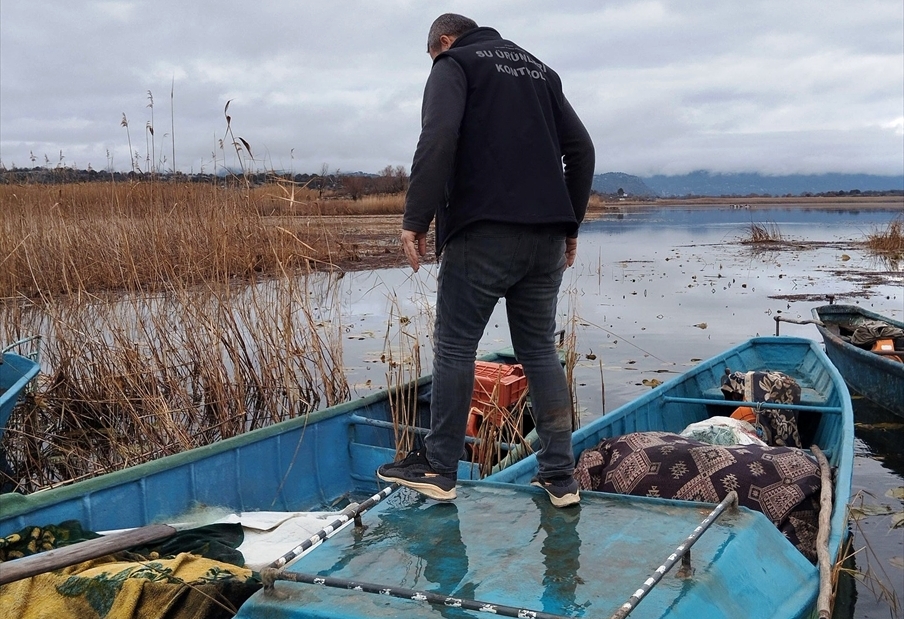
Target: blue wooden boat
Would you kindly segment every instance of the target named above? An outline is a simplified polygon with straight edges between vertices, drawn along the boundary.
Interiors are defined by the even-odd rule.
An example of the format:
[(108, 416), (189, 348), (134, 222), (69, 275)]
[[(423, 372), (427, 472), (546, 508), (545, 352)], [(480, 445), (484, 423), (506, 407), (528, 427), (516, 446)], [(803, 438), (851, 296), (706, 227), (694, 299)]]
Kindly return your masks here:
[[(552, 508), (543, 490), (527, 485), (537, 466), (533, 455), (483, 480), (473, 480), (469, 463), (461, 462), (458, 498), (454, 503), (436, 503), (406, 489), (380, 489), (374, 470), (394, 454), (387, 394), (378, 394), (207, 446), (97, 478), (27, 496), (3, 495), (0, 536), (32, 524), (77, 519), (92, 531), (140, 527), (156, 522), (180, 522), (200, 504), (238, 511), (335, 509), (348, 503), (373, 506), (360, 517), (364, 526), (312, 537), (311, 547), (282, 570), (272, 589), (258, 591), (238, 609), (238, 618), (480, 617), (478, 610), (524, 617), (613, 616), (663, 562), (705, 520), (712, 522), (694, 543), (692, 560), (680, 570), (681, 578), (667, 574), (635, 609), (631, 617), (696, 616), (700, 617), (803, 618), (814, 612), (819, 572), (761, 513), (696, 502), (586, 492), (577, 508)], [(835, 471), (828, 534), (829, 560), (836, 560), (847, 526), (845, 507), (851, 491), (853, 428), (850, 400), (841, 377), (818, 346), (810, 340), (786, 337), (753, 339), (707, 361), (574, 433), (575, 454), (614, 434), (650, 430), (679, 431), (686, 425), (729, 410), (719, 388), (726, 367), (739, 371), (768, 369), (786, 372), (803, 386), (801, 433), (821, 447)], [(429, 377), (417, 382), (422, 394), (429, 390)], [(418, 412), (426, 415), (426, 399), (421, 397)]]
[(847, 305), (826, 305), (812, 309), (812, 314), (825, 346), (826, 353), (852, 390), (892, 413), (904, 417), (904, 361), (904, 350), (895, 355), (893, 351), (875, 352), (856, 346), (849, 341), (854, 330), (868, 321), (879, 321), (904, 330), (904, 322), (897, 321), (857, 306)]
[(0, 437), (2, 437), (11, 413), (20, 396), (32, 379), (38, 374), (40, 367), (35, 355), (31, 356), (23, 356), (12, 351), (30, 340), (22, 340), (4, 348), (0, 357)]

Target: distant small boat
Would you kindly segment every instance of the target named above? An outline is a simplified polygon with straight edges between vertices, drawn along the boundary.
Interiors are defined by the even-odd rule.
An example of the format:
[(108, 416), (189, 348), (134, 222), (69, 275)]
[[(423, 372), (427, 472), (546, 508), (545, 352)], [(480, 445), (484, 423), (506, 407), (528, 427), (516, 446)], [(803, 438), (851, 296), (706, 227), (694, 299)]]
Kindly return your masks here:
[[(904, 323), (853, 305), (824, 305), (813, 309), (812, 314), (819, 332), (823, 339), (827, 356), (837, 368), (851, 389), (891, 413), (904, 417), (904, 351), (894, 345), (895, 340), (904, 341)], [(850, 341), (856, 331), (880, 324), (888, 325), (884, 333), (896, 333), (899, 329), (903, 335), (879, 339), (891, 340), (891, 344), (886, 344), (885, 350), (871, 350), (856, 345)]]
[(10, 415), (20, 396), (32, 379), (39, 373), (40, 365), (36, 359), (11, 352), (29, 340), (23, 340), (4, 347), (0, 361), (0, 438), (4, 434)]

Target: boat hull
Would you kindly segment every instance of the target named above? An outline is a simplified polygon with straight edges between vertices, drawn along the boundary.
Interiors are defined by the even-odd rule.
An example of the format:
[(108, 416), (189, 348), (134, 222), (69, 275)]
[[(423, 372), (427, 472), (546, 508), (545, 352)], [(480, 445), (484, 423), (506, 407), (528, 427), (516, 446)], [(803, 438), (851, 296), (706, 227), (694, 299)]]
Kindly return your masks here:
[[(575, 432), (573, 440), (576, 455), (593, 448), (606, 438), (634, 432), (654, 430), (678, 433), (689, 424), (714, 414), (728, 415), (732, 409), (721, 405), (691, 403), (681, 401), (715, 398), (723, 370), (744, 371), (769, 369), (783, 372), (795, 378), (803, 388), (802, 401), (809, 410), (800, 414), (801, 436), (805, 446), (818, 445), (826, 455), (835, 475), (828, 545), (831, 564), (837, 560), (848, 531), (847, 503), (850, 499), (853, 467), (853, 412), (848, 391), (840, 374), (817, 344), (809, 339), (784, 337), (755, 338), (700, 364), (688, 372), (658, 387), (641, 397), (601, 417)], [(759, 609), (760, 602), (755, 602), (742, 614), (732, 616), (785, 618), (814, 616), (818, 589), (817, 569), (812, 566), (812, 578), (801, 585), (800, 598), (779, 610)], [(494, 481), (518, 484), (528, 483), (537, 470), (536, 458), (532, 456), (490, 477)], [(769, 550), (760, 551), (755, 544), (746, 551), (765, 565), (776, 559)], [(788, 543), (781, 553), (784, 558), (798, 552)], [(727, 616), (701, 610), (696, 616), (705, 617)], [(745, 562), (745, 567), (735, 566), (747, 573), (751, 563)]]
[[(1, 537), (31, 525), (78, 520), (91, 531), (107, 531), (165, 522), (185, 521), (189, 514), (208, 507), (223, 511), (321, 511), (350, 496), (366, 496), (378, 490), (375, 468), (395, 458), (395, 434), (391, 428), (372, 426), (368, 422), (392, 422), (392, 394), (385, 391), (214, 443), (83, 481), (27, 495), (14, 493), (2, 494)], [(416, 400), (415, 425), (426, 427), (429, 422), (429, 398), (421, 397)], [(477, 478), (477, 468), (462, 460), (458, 479)], [(513, 357), (500, 352), (484, 360), (513, 363)], [(428, 393), (430, 377), (417, 380), (418, 393)]]
[[(569, 509), (552, 508), (543, 490), (528, 485), (538, 466), (533, 455), (481, 481), (462, 481), (454, 504), (438, 504), (406, 489), (396, 491), (363, 516), (364, 528), (343, 529), (289, 566), (288, 570), (428, 591), (555, 614), (607, 616), (616, 610), (705, 518), (713, 506), (692, 502), (587, 492), (579, 506)], [(144, 465), (29, 496), (3, 495), (0, 536), (27, 526), (76, 519), (96, 531), (191, 520), (200, 507), (245, 511), (337, 509), (378, 489), (374, 469), (394, 453), (393, 433), (360, 420), (385, 418), (390, 413), (387, 394), (378, 394)], [(605, 437), (637, 431), (679, 431), (688, 424), (730, 411), (718, 388), (726, 368), (736, 371), (763, 369), (785, 371), (801, 382), (807, 411), (801, 414), (803, 438), (823, 448), (836, 472), (828, 550), (834, 560), (847, 530), (846, 505), (850, 495), (853, 454), (853, 425), (849, 394), (840, 376), (814, 341), (784, 337), (752, 339), (706, 362), (576, 431), (573, 443), (576, 456)], [(675, 567), (630, 616), (634, 617), (688, 616), (799, 619), (813, 613), (819, 580), (818, 571), (763, 514), (739, 507), (723, 514), (694, 546), (690, 572), (679, 578)], [(262, 589), (241, 606), (238, 616), (248, 619), (473, 616), (461, 610), (366, 593), (291, 582), (276, 582), (277, 595)], [(471, 475), (467, 463), (461, 463), (460, 481)], [(421, 392), (428, 391), (429, 377), (418, 382)]]
[(0, 364), (0, 437), (2, 437), (11, 413), (18, 399), (29, 383), (38, 373), (40, 368), (37, 362), (27, 357), (10, 352), (4, 352)]
[(851, 389), (886, 410), (904, 418), (904, 363), (860, 348), (844, 340), (839, 335), (837, 327), (854, 324), (859, 320), (868, 319), (881, 320), (904, 329), (904, 324), (855, 306), (841, 305), (828, 305), (812, 309), (813, 317), (823, 324), (816, 326), (824, 342), (826, 354), (839, 371)]

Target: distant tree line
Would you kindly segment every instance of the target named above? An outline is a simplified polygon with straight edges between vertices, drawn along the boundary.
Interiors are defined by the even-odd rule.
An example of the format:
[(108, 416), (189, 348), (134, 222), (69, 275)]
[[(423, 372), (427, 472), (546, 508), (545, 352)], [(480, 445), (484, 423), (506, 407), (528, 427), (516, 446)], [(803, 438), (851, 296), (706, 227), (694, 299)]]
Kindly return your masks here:
[(327, 166), (318, 174), (297, 174), (278, 172), (203, 174), (187, 174), (180, 172), (170, 173), (101, 171), (92, 169), (75, 169), (68, 166), (0, 169), (0, 184), (49, 184), (107, 182), (136, 182), (141, 181), (202, 183), (241, 186), (258, 186), (281, 181), (291, 182), (311, 189), (357, 200), (365, 195), (402, 193), (407, 190), (409, 177), (404, 166), (387, 166), (378, 174), (329, 172)]

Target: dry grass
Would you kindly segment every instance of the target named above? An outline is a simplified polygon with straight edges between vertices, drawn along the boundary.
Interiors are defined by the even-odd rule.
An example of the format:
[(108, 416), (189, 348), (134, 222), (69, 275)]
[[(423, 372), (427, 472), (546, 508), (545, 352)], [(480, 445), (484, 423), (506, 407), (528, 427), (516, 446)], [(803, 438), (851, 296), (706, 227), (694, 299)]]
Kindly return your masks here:
[(777, 224), (773, 223), (758, 223), (752, 222), (750, 226), (748, 238), (742, 242), (747, 243), (756, 244), (781, 242), (783, 237)]
[(386, 375), (391, 416), (394, 427), (394, 440), (396, 448), (395, 460), (399, 459), (416, 447), (423, 444), (423, 439), (414, 432), (416, 427), (425, 425), (426, 421), (419, 418), (418, 393), (417, 379), (421, 376), (422, 367), (418, 328), (422, 321), (403, 314), (397, 298), (393, 298), (384, 341), (383, 359), (387, 365)]
[[(0, 185), (0, 342), (37, 334), (43, 336), (43, 366), (50, 371), (14, 413), (1, 445), (11, 466), (0, 478), (5, 488), (28, 492), (119, 469), (213, 442), (347, 400), (350, 394), (342, 362), (342, 327), (337, 283), (344, 265), (355, 265), (369, 253), (390, 256), (390, 242), (359, 244), (362, 234), (372, 240), (374, 218), (402, 213), (403, 195), (366, 196), (357, 200), (339, 199), (281, 179), (257, 188), (230, 181), (207, 184), (153, 180), (149, 182)], [(353, 218), (362, 230), (336, 224), (336, 217)], [(397, 219), (390, 236), (397, 239)]]
[(315, 200), (316, 193), (286, 182), (248, 189), (193, 183), (155, 182), (118, 184), (90, 183), (58, 185), (0, 185), (0, 291), (0, 297), (29, 297), (110, 290), (145, 292), (165, 289), (168, 284), (188, 285), (227, 278), (250, 278), (258, 274), (278, 275), (282, 269), (336, 267), (359, 258), (341, 236), (341, 231), (324, 216), (402, 212), (402, 196), (374, 196), (359, 200)]
[(285, 277), (250, 286), (236, 287), (227, 282), (189, 289), (176, 287), (160, 295), (82, 295), (77, 299), (53, 299), (38, 305), (5, 303), (0, 310), (1, 338), (12, 341), (19, 331), (43, 334), (42, 364), (51, 371), (15, 410), (1, 444), (13, 469), (0, 477), (3, 484), (25, 492), (122, 468), (226, 438), (347, 400), (349, 390), (342, 367), (342, 329), (334, 275), (313, 273), (305, 277)]
[(22, 492), (107, 472), (209, 443), (347, 400), (350, 391), (343, 371), (337, 265), (356, 259), (355, 250), (346, 250), (342, 230), (320, 217), (302, 216), (314, 193), (290, 185), (243, 188), (156, 181), (144, 184), (0, 185), (0, 341), (13, 341), (29, 335), (43, 335), (42, 363), (50, 372), (14, 413), (1, 443), (13, 468), (0, 481)]
[[(864, 491), (859, 491), (852, 497), (847, 506), (847, 521), (853, 524), (852, 535), (843, 544), (832, 572), (833, 601), (838, 590), (839, 581), (843, 576), (855, 580), (859, 597), (868, 591), (873, 595), (876, 601), (887, 604), (890, 617), (901, 617), (902, 605), (895, 591), (893, 578), (896, 574), (890, 575), (863, 533), (860, 523), (861, 518), (873, 512), (876, 506), (867, 503)], [(855, 535), (859, 537), (864, 544), (858, 550), (853, 547)]]
[(899, 216), (891, 221), (884, 229), (878, 229), (867, 235), (867, 239), (866, 244), (870, 251), (878, 255), (899, 260), (904, 259), (904, 216)]

